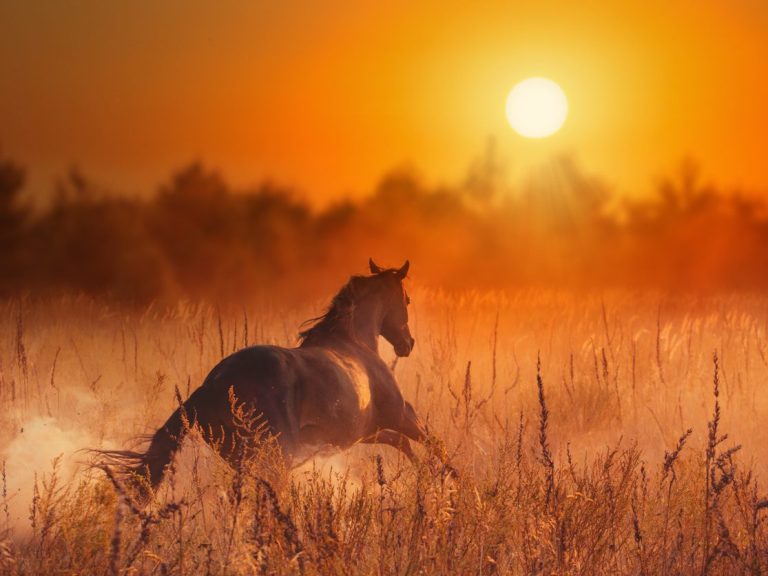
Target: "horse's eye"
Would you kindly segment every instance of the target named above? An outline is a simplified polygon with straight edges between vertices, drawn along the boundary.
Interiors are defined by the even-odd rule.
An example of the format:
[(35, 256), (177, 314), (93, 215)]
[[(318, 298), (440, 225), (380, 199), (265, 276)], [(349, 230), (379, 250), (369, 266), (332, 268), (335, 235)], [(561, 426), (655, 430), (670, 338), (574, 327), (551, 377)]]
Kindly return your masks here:
[(410, 297), (406, 295), (406, 303), (408, 306), (411, 302)]

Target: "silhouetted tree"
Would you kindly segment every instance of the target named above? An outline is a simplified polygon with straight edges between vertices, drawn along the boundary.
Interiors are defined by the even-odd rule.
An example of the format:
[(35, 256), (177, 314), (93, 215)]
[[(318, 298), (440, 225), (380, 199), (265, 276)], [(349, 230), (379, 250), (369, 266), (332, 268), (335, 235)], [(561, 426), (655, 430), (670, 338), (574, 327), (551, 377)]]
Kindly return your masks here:
[(27, 210), (21, 206), (19, 196), (24, 184), (25, 177), (24, 170), (12, 161), (5, 159), (0, 159), (0, 284), (3, 289), (14, 288), (22, 271), (23, 236), (27, 215)]

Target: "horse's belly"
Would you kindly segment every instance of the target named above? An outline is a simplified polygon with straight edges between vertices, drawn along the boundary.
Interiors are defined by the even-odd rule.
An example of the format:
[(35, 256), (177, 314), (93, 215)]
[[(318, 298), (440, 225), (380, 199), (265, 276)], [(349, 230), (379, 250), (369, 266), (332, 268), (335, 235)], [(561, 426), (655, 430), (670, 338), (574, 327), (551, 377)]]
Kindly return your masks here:
[(301, 408), (300, 427), (312, 428), (314, 435), (320, 435), (327, 442), (339, 445), (352, 444), (368, 432), (371, 410), (371, 391), (369, 377), (364, 365), (355, 359), (329, 351), (323, 352), (329, 362), (325, 371), (313, 374), (312, 381), (303, 383), (305, 392)]

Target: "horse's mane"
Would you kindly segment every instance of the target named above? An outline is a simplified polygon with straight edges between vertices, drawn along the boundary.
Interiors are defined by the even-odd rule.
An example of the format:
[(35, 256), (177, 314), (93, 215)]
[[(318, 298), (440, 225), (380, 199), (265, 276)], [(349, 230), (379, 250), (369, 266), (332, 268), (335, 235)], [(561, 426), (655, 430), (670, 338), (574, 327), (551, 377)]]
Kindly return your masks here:
[(350, 329), (355, 300), (359, 296), (360, 282), (366, 277), (360, 276), (352, 276), (333, 298), (326, 312), (318, 317), (307, 320), (302, 325), (311, 325), (299, 333), (299, 344), (311, 343), (312, 340)]

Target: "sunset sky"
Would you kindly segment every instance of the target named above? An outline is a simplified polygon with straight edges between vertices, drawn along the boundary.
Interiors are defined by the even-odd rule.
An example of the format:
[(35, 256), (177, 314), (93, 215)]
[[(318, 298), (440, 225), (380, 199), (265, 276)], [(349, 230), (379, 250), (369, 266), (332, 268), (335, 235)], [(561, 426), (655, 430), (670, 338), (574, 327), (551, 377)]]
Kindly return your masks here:
[[(414, 165), (429, 183), (458, 182), (492, 136), (510, 181), (516, 181), (551, 156), (565, 151), (619, 191), (635, 194), (650, 190), (655, 178), (671, 172), (686, 155), (699, 160), (705, 175), (720, 184), (768, 192), (768, 7), (766, 0), (616, 2), (611, 0), (506, 2), (390, 1), (386, 2), (138, 0), (1, 0), (0, 11), (0, 153), (27, 166), (32, 193), (41, 194), (74, 163), (100, 184), (128, 194), (152, 190), (179, 166), (197, 158), (220, 169), (233, 184), (255, 183), (267, 177), (294, 186), (317, 200), (369, 191), (385, 171), (401, 165)], [(569, 98), (570, 114), (561, 132), (542, 140), (527, 140), (514, 133), (504, 118), (504, 102), (514, 83), (530, 76), (546, 76), (558, 82)]]

